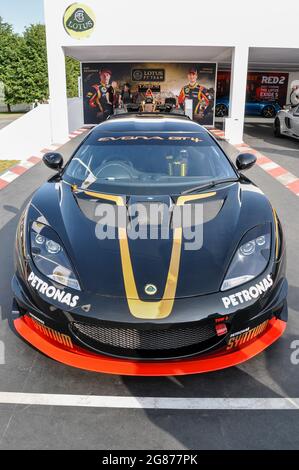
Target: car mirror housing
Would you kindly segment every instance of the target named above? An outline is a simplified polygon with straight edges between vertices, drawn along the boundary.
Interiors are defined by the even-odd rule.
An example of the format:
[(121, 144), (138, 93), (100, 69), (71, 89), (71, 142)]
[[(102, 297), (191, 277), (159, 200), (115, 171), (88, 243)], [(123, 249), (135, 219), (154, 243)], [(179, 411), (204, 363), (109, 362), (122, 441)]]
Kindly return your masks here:
[(49, 152), (43, 155), (43, 161), (45, 165), (53, 170), (60, 171), (63, 165), (63, 158), (61, 154), (59, 153), (53, 152)]
[(236, 160), (236, 165), (239, 171), (240, 170), (247, 170), (251, 168), (256, 162), (257, 159), (256, 156), (250, 153), (243, 153), (239, 154)]

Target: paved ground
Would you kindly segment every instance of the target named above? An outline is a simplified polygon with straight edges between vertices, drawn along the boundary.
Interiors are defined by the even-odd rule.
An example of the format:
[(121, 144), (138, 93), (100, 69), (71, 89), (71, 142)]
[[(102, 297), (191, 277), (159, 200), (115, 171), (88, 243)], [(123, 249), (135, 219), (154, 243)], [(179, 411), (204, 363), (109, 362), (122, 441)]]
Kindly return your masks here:
[[(0, 192), (0, 303), (1, 307), (0, 340), (4, 341), (6, 361), (4, 365), (0, 365), (0, 392), (15, 392), (149, 397), (216, 398), (252, 398), (257, 400), (261, 398), (299, 397), (299, 365), (292, 365), (290, 358), (292, 341), (299, 338), (299, 308), (298, 217), (299, 199), (260, 168), (254, 168), (247, 173), (268, 195), (279, 213), (286, 231), (289, 260), (288, 264), (290, 321), (285, 335), (261, 355), (238, 367), (210, 374), (175, 378), (141, 378), (104, 375), (86, 372), (64, 366), (43, 356), (24, 343), (10, 331), (7, 320), (11, 306), (10, 280), (13, 272), (12, 254), (16, 225), (21, 211), (33, 192), (51, 173), (41, 163)], [(237, 411), (229, 408), (225, 410), (158, 410), (9, 405), (1, 404), (0, 409), (0, 449), (15, 448), (145, 449), (231, 449), (294, 449), (299, 447), (299, 411), (255, 410)], [(299, 143), (283, 139), (274, 140), (268, 127), (246, 125), (246, 141), (294, 173), (299, 177)], [(64, 154), (69, 155), (76, 139), (64, 147)]]
[[(258, 116), (245, 116), (244, 120), (246, 124), (247, 123), (251, 123), (255, 124), (259, 123), (266, 124), (273, 124), (274, 120), (274, 118), (266, 118)], [(224, 119), (226, 118), (217, 118), (216, 116), (215, 121), (216, 125), (222, 128), (224, 127)]]
[(257, 126), (248, 122), (245, 126), (246, 142), (251, 146), (253, 146), (262, 153), (264, 153), (276, 163), (285, 168), (298, 177), (299, 165), (299, 140), (288, 138), (287, 137), (277, 138), (273, 135), (273, 128), (271, 124), (264, 123)]
[(5, 127), (23, 115), (22, 113), (14, 113), (8, 114), (4, 113), (0, 113), (0, 129), (4, 128)]

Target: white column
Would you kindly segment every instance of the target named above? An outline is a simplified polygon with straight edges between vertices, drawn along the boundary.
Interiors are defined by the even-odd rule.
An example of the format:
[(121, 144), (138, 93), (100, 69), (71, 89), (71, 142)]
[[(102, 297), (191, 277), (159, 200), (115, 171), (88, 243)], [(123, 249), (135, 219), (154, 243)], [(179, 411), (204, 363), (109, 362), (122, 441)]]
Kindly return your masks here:
[(51, 124), (52, 143), (64, 143), (68, 137), (68, 116), (66, 84), (65, 59), (64, 52), (60, 44), (56, 40), (56, 26), (54, 21), (51, 21), (51, 11), (49, 11), (51, 2), (44, 2), (45, 11), (47, 46), (48, 68), (49, 85)]
[(233, 51), (231, 74), (229, 111), (229, 117), (225, 119), (225, 138), (232, 144), (242, 143), (243, 141), (244, 115), (245, 111), (246, 89), (248, 64), (248, 56), (249, 50), (248, 46), (236, 46)]

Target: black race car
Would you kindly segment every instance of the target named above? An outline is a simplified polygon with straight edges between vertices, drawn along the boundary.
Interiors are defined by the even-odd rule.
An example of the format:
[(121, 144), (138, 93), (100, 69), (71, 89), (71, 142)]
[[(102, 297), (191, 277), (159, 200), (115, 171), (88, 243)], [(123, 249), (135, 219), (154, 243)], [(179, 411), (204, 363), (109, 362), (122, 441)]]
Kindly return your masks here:
[(201, 126), (184, 116), (140, 113), (113, 117), (93, 129), (79, 146), (64, 167), (61, 154), (49, 153), (44, 155), (45, 164), (57, 172), (34, 195), (21, 217), (16, 235), (16, 272), (12, 282), (14, 294), (13, 315), (15, 328), (22, 337), (49, 357), (73, 366), (94, 371), (130, 375), (169, 375), (199, 373), (228, 367), (246, 360), (260, 352), (280, 337), (285, 328), (287, 319), (287, 281), (285, 277), (285, 242), (280, 222), (275, 211), (266, 197), (242, 172), (254, 165), (256, 157), (251, 154), (239, 154), (235, 167), (211, 134)]

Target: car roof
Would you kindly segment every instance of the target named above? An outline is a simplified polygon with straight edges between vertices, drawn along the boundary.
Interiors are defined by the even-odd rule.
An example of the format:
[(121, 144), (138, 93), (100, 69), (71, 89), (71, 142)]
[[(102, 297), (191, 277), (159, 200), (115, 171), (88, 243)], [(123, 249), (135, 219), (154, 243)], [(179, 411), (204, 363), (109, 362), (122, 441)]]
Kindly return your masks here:
[(170, 133), (175, 132), (198, 133), (207, 133), (206, 129), (190, 119), (186, 116), (177, 114), (147, 113), (129, 113), (127, 114), (121, 114), (112, 117), (95, 127), (92, 132), (93, 135), (98, 134), (135, 132), (150, 133), (154, 132), (159, 133), (163, 132)]

